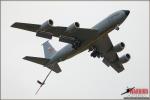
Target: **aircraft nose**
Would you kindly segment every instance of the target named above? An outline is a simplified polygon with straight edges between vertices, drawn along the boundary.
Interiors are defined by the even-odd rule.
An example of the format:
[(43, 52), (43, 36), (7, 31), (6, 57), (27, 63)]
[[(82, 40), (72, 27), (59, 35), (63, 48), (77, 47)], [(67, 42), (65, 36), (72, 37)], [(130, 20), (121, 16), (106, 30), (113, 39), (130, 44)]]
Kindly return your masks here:
[(126, 16), (128, 16), (130, 12), (129, 10), (123, 10)]

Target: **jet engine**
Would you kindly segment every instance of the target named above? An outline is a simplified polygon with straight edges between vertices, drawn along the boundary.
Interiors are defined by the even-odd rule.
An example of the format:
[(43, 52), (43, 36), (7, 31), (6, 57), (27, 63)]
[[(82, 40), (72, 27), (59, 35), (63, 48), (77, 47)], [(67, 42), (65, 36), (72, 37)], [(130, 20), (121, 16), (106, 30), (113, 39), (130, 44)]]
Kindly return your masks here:
[(68, 43), (72, 44), (72, 48), (77, 49), (79, 46), (80, 48), (81, 43), (79, 39), (75, 37), (69, 37), (69, 35), (68, 36), (66, 34), (70, 34), (74, 32), (75, 32), (76, 29), (80, 26), (78, 22), (74, 22), (74, 23), (67, 27), (66, 31), (63, 33), (67, 36), (62, 36), (59, 37), (59, 41)]
[(121, 57), (119, 59), (122, 64), (128, 62), (130, 58), (130, 54), (126, 54)]
[(113, 49), (114, 52), (119, 52), (123, 50), (125, 46), (126, 45), (122, 42), (120, 42), (120, 43), (114, 46)]
[(53, 25), (53, 21), (51, 19), (49, 20), (48, 20), (42, 24), (40, 28), (37, 32), (36, 36), (41, 37), (47, 38), (48, 39), (52, 39), (52, 33), (46, 31)]
[(74, 22), (74, 23), (67, 27), (65, 34), (66, 32), (66, 34), (73, 33), (76, 29), (80, 27), (80, 24), (78, 22)]
[(53, 21), (50, 19), (48, 20), (41, 25), (40, 29), (41, 31), (45, 31), (53, 25)]

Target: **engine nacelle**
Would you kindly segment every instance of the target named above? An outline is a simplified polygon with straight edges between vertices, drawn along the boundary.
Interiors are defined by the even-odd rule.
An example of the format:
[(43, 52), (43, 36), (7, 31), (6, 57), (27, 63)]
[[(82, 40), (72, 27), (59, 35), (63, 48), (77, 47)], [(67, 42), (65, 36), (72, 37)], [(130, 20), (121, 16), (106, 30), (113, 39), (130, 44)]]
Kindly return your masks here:
[(80, 24), (78, 22), (74, 22), (74, 23), (67, 27), (67, 29), (65, 33), (67, 34), (72, 33), (78, 28), (80, 27)]
[(40, 28), (41, 31), (45, 31), (53, 25), (53, 21), (50, 19), (49, 20), (43, 23)]
[(51, 20), (49, 20), (45, 22), (41, 25), (40, 29), (35, 33), (37, 33), (36, 36), (43, 37), (49, 39), (53, 38), (52, 37), (52, 33), (46, 31), (53, 25), (53, 21)]
[(131, 54), (126, 54), (121, 57), (119, 59), (122, 64), (128, 62), (131, 56), (129, 55)]
[(125, 46), (126, 45), (122, 42), (120, 42), (120, 43), (114, 46), (113, 49), (114, 52), (119, 52), (123, 50)]

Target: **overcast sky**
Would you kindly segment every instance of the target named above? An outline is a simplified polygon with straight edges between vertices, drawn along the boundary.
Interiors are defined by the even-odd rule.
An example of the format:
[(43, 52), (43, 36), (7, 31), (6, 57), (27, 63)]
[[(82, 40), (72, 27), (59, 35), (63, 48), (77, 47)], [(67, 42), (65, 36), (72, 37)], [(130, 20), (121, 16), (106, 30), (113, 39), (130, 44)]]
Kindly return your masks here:
[[(60, 1), (55, 2), (53, 1), (49, 2), (45, 1), (37, 2), (31, 1), (33, 2), (24, 1), (20, 2), (14, 1), (13, 2), (7, 1), (2, 1), (1, 8), (1, 22), (1, 30), (1, 53), (2, 57), (1, 62), (1, 86), (2, 88), (1, 93), (3, 99), (17, 99), (21, 98), (27, 99), (31, 98), (38, 99), (42, 98), (47, 99), (93, 99), (121, 99), (127, 95), (121, 96), (120, 94), (125, 91), (126, 87), (147, 88), (149, 87), (149, 9), (148, 11), (149, 6), (148, 1), (111, 1), (107, 2), (101, 1), (93, 1), (95, 2), (87, 1), (83, 2), (71, 1), (72, 2), (64, 1), (60, 2)], [(60, 63), (59, 64), (62, 70), (60, 74), (52, 73), (46, 82), (46, 85), (42, 87), (38, 95), (34, 95), (40, 85), (35, 82), (39, 79), (39, 80), (43, 81), (49, 70), (40, 65), (30, 62), (21, 59), (25, 56), (35, 56), (44, 57), (43, 49), (41, 45), (43, 42), (47, 41), (47, 39), (36, 37), (34, 33), (26, 31), (13, 28), (9, 27), (15, 22), (24, 22), (28, 23), (41, 24), (46, 20), (51, 19), (54, 21), (54, 25), (59, 26), (68, 26), (77, 20), (82, 28), (90, 28), (110, 14), (118, 10), (122, 10), (123, 9), (131, 10), (130, 14), (126, 20), (120, 27), (119, 31), (113, 30), (109, 35), (114, 45), (120, 42), (124, 42), (126, 46), (124, 50), (118, 54), (120, 56), (126, 53), (131, 53), (131, 59), (128, 63), (124, 64), (125, 70), (119, 74), (110, 67), (109, 68), (104, 64), (102, 63), (102, 59), (94, 58), (90, 57), (90, 53), (86, 51), (70, 59)], [(56, 50), (60, 49), (67, 44), (59, 42), (57, 38), (54, 38), (50, 41)]]

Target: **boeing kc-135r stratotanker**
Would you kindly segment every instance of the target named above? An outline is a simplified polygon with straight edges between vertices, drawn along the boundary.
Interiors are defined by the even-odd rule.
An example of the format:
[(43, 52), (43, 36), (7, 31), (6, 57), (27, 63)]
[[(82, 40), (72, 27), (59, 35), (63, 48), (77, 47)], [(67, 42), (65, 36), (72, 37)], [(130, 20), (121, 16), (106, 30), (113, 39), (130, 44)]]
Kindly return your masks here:
[(60, 42), (70, 43), (61, 49), (62, 50), (57, 51), (54, 49), (48, 41), (46, 41), (43, 45), (44, 50), (45, 58), (37, 57), (25, 56), (23, 59), (40, 64), (49, 69), (51, 70), (43, 82), (37, 81), (41, 86), (44, 84), (51, 71), (53, 71), (57, 73), (61, 72), (61, 70), (58, 64), (60, 62), (70, 58), (86, 50), (92, 51), (91, 56), (95, 58), (96, 57), (100, 58), (101, 56), (103, 59), (103, 63), (108, 66), (110, 66), (116, 71), (119, 73), (123, 71), (124, 69), (123, 65), (122, 64), (127, 62), (130, 58), (130, 55), (128, 54), (123, 55), (122, 57), (118, 57), (117, 52), (119, 52), (123, 50), (125, 46), (126, 45), (122, 42), (114, 46), (113, 45), (108, 35), (108, 33), (115, 29), (119, 31), (119, 26), (122, 24), (129, 14), (131, 12), (128, 10), (120, 10), (116, 12), (115, 12), (91, 28), (79, 28), (79, 26), (80, 26), (78, 22), (74, 22), (74, 23), (67, 27), (57, 26), (53, 26), (53, 21), (51, 20), (46, 21), (46, 22), (41, 25), (36, 24), (22, 23), (18, 22), (14, 23), (11, 27), (22, 29), (34, 32), (36, 32), (36, 36), (45, 38), (50, 39), (51, 39), (53, 35), (54, 37), (58, 37)]

